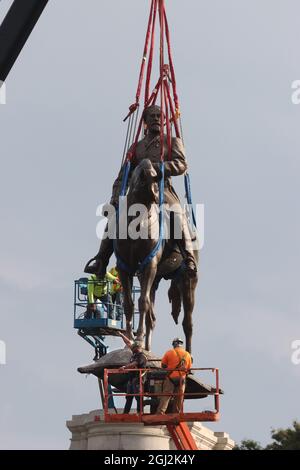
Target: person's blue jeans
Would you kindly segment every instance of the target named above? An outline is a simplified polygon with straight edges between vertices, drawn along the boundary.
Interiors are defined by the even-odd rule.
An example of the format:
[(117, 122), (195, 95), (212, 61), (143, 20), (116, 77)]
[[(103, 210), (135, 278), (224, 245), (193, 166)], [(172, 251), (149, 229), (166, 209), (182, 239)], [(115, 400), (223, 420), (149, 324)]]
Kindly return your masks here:
[(112, 296), (112, 300), (114, 311), (115, 316), (117, 321), (122, 321), (123, 310), (122, 305), (122, 299), (121, 294), (119, 291)]
[(106, 306), (107, 310), (107, 315), (109, 319), (114, 319), (113, 314), (113, 309), (112, 300), (110, 294), (106, 294), (102, 296), (101, 295), (100, 299), (102, 303)]
[(136, 377), (129, 379), (129, 380), (127, 384), (127, 389), (126, 393), (129, 394), (137, 394), (137, 395), (126, 396), (126, 401), (123, 413), (127, 415), (130, 411), (132, 406), (133, 400), (135, 398), (137, 402), (137, 411), (139, 414), (140, 410), (140, 397), (138, 394), (140, 393), (139, 379), (140, 378)]

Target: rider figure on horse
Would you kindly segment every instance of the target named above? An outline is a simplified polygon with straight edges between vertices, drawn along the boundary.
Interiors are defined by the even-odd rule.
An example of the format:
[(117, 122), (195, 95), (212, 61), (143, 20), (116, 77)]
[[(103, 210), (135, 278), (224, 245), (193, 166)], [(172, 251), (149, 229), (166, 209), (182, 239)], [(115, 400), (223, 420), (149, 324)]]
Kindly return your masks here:
[[(184, 146), (181, 139), (176, 137), (172, 137), (171, 152), (171, 159), (168, 150), (167, 137), (164, 135), (164, 171), (165, 175), (164, 194), (164, 203), (175, 211), (181, 210), (182, 231), (181, 238), (176, 240), (185, 261), (185, 266), (186, 270), (191, 277), (197, 275), (197, 267), (191, 240), (190, 233), (186, 217), (182, 210), (178, 209), (180, 206), (180, 200), (171, 183), (171, 177), (184, 174), (187, 169)], [(154, 105), (145, 109), (143, 117), (146, 131), (145, 137), (137, 143), (133, 157), (129, 179), (136, 166), (144, 159), (149, 159), (159, 175), (160, 170), (161, 156), (161, 139), (160, 135), (161, 127), (161, 107)], [(99, 251), (97, 255), (89, 261), (85, 267), (85, 272), (89, 273), (96, 274), (100, 277), (105, 275), (109, 260), (114, 251), (112, 238), (107, 237), (102, 239)], [(110, 202), (114, 207), (118, 207), (118, 201), (121, 190), (123, 173), (123, 167), (122, 167), (117, 178), (113, 184), (112, 197)]]

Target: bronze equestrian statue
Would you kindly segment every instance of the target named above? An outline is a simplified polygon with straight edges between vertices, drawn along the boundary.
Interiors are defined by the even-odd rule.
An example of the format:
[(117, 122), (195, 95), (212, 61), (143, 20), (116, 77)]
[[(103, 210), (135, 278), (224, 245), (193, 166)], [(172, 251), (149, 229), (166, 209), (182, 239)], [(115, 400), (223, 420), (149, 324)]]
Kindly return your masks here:
[[(155, 322), (154, 307), (155, 291), (161, 278), (173, 279), (168, 293), (169, 299), (172, 304), (172, 316), (177, 324), (182, 303), (184, 308), (184, 315), (183, 326), (186, 338), (186, 349), (191, 353), (192, 321), (192, 313), (194, 305), (194, 296), (197, 283), (197, 269), (198, 253), (194, 251), (188, 223), (180, 205), (180, 201), (171, 183), (171, 177), (184, 174), (187, 169), (184, 149), (181, 139), (172, 137), (171, 154), (171, 159), (168, 151), (167, 138), (164, 136), (164, 203), (171, 208), (169, 215), (172, 220), (179, 217), (181, 224), (181, 235), (179, 239), (167, 241), (138, 275), (141, 287), (141, 295), (139, 301), (140, 320), (137, 335), (137, 340), (143, 341), (146, 327), (146, 337), (145, 346), (149, 351), (151, 343), (151, 334)], [(129, 208), (134, 204), (141, 203), (148, 209), (146, 218), (150, 232), (150, 237), (135, 239), (128, 238), (124, 240), (117, 238), (115, 247), (112, 239), (107, 237), (102, 240), (98, 254), (88, 262), (85, 268), (85, 272), (94, 273), (101, 277), (105, 274), (110, 258), (115, 248), (118, 256), (131, 268), (126, 270), (119, 267), (120, 278), (124, 291), (124, 308), (126, 319), (126, 335), (132, 339), (132, 331), (131, 322), (133, 314), (133, 306), (131, 292), (133, 277), (139, 265), (154, 248), (158, 240), (159, 224), (159, 218), (157, 208), (159, 191), (158, 184), (161, 177), (160, 169), (161, 147), (160, 139), (161, 121), (161, 109), (157, 106), (151, 106), (144, 111), (144, 119), (146, 130), (146, 136), (137, 143), (131, 166), (129, 177), (129, 188), (127, 196), (127, 204)], [(113, 186), (111, 204), (117, 208), (121, 188), (124, 168), (122, 168)], [(120, 209), (119, 222), (120, 224), (124, 215)]]

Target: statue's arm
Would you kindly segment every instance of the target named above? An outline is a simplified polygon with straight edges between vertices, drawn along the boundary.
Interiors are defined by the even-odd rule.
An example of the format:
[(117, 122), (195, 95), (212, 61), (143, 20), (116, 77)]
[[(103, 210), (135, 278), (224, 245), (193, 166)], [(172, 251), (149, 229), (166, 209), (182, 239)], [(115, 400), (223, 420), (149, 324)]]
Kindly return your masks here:
[(165, 177), (174, 176), (178, 176), (184, 174), (187, 169), (187, 164), (185, 154), (185, 150), (181, 139), (177, 138), (172, 138), (172, 147), (171, 160), (165, 162)]

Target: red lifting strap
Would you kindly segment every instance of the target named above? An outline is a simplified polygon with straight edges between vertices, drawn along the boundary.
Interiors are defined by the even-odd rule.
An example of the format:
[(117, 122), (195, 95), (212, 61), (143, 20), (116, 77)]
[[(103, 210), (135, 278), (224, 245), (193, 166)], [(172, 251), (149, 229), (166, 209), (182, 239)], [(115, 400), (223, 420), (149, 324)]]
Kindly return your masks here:
[(164, 27), (164, 10), (165, 6), (164, 4), (164, 0), (160, 0), (159, 7), (160, 32), (160, 75), (162, 79), (161, 86), (161, 124), (160, 137), (161, 157), (161, 161), (165, 160), (164, 159), (164, 117), (167, 121), (167, 105), (164, 111), (164, 106), (165, 102), (164, 97), (164, 88), (163, 84), (164, 80)]
[(168, 47), (168, 51), (170, 67), (172, 82), (173, 91), (174, 95), (175, 107), (176, 112), (179, 112), (179, 101), (177, 91), (175, 72), (172, 54), (170, 36), (168, 22), (165, 9), (164, 10), (164, 14), (166, 33), (167, 43)]
[(145, 106), (146, 108), (146, 104), (149, 99), (150, 89), (150, 83), (152, 70), (153, 62), (153, 56), (155, 41), (155, 27), (156, 23), (157, 5), (157, 0), (155, 0), (154, 5), (153, 20), (152, 24), (151, 43), (149, 58), (148, 64), (146, 81), (145, 94)]
[[(151, 5), (147, 28), (146, 36), (136, 95), (136, 102), (129, 107), (129, 112), (124, 121), (138, 110), (143, 86), (146, 64), (148, 60), (144, 94), (144, 109), (156, 103), (160, 93), (161, 121), (161, 130), (160, 134), (161, 144), (161, 162), (164, 158), (164, 152), (165, 126), (168, 149), (168, 158), (171, 159), (172, 135), (172, 124), (174, 127), (176, 138), (181, 136), (178, 124), (178, 119), (180, 115), (179, 98), (178, 99), (175, 71), (172, 53), (169, 24), (168, 23), (165, 5), (165, 0), (151, 0)], [(160, 33), (159, 52), (159, 61), (160, 77), (152, 93), (150, 94), (151, 79), (152, 73), (155, 43), (155, 33), (157, 18), (159, 18)], [(136, 146), (139, 140), (143, 124), (143, 112), (136, 133), (129, 151), (126, 156), (126, 161), (131, 160), (135, 154)], [(165, 63), (165, 43), (167, 47), (168, 64)]]
[(157, 0), (152, 0), (150, 13), (147, 30), (145, 43), (140, 73), (138, 86), (136, 96), (136, 103), (139, 103), (140, 96), (141, 92), (144, 73), (147, 57), (150, 38), (151, 32), (151, 28), (153, 28), (153, 24), (152, 24), (154, 13), (154, 8)]
[[(135, 112), (139, 105), (140, 98), (143, 82), (145, 69), (148, 53), (149, 44), (151, 32), (152, 32), (151, 45), (154, 39), (154, 33), (155, 21), (157, 5), (157, 0), (151, 0), (151, 6), (146, 35), (145, 43), (144, 48), (142, 60), (140, 70), (139, 79), (136, 94), (136, 102), (132, 104), (129, 108), (129, 114), (125, 117), (124, 121), (126, 121), (130, 115)], [(153, 51), (149, 53), (153, 56)], [(147, 73), (147, 81), (148, 79), (148, 72)], [(149, 70), (149, 64), (148, 67)], [(150, 82), (150, 76), (149, 79)]]

